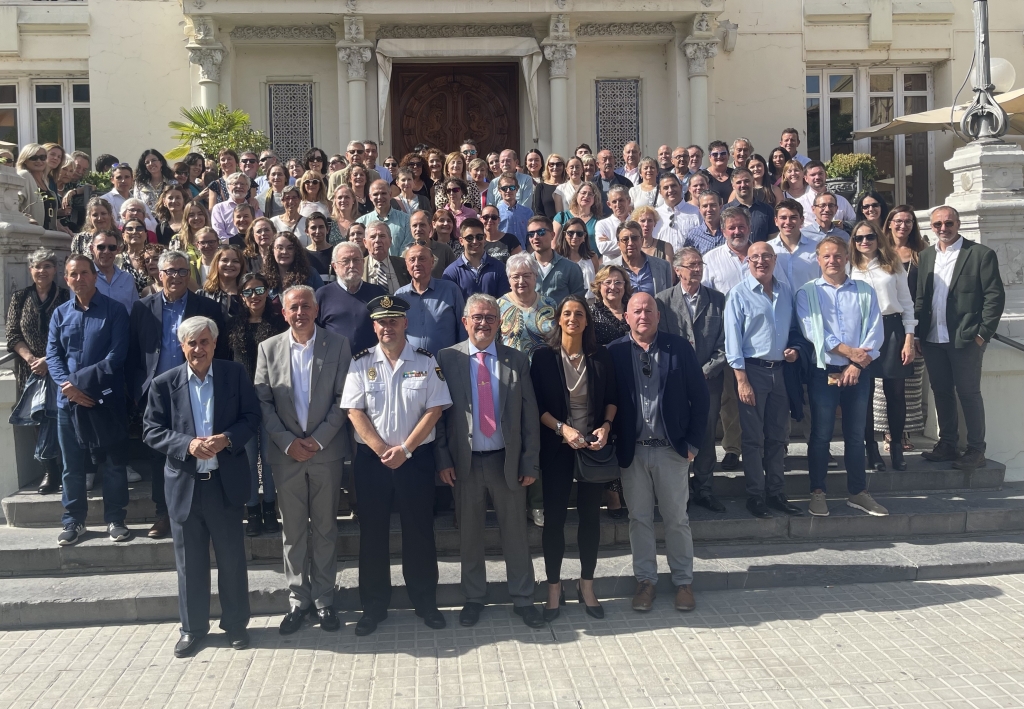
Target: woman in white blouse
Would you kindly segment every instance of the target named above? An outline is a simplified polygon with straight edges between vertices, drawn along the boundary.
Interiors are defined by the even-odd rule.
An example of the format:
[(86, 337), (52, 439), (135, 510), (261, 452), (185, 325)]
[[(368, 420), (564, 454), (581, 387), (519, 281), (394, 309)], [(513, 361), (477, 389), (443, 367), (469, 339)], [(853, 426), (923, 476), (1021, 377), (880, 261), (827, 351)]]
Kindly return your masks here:
[(583, 183), (583, 164), (579, 157), (572, 157), (567, 161), (565, 171), (567, 179), (558, 186), (555, 191), (556, 195), (561, 198), (562, 212), (567, 208), (576, 192)]
[[(861, 221), (854, 226), (851, 238), (851, 278), (869, 283), (875, 290), (883, 320), (884, 340), (879, 357), (866, 369), (865, 374), (872, 376), (872, 392), (875, 379), (881, 378), (887, 404), (887, 415), (893, 441), (901, 441), (906, 415), (905, 380), (913, 375), (915, 318), (914, 301), (909, 289), (907, 274), (890, 237), (871, 222)], [(869, 405), (865, 432), (868, 463), (880, 472), (886, 468), (874, 437), (873, 409)], [(889, 451), (894, 470), (901, 471), (906, 470), (902, 447), (894, 444)]]
[(659, 206), (658, 179), (658, 164), (652, 157), (644, 157), (640, 162), (638, 167), (640, 182), (629, 190), (629, 194), (634, 208), (649, 206), (655, 207)]

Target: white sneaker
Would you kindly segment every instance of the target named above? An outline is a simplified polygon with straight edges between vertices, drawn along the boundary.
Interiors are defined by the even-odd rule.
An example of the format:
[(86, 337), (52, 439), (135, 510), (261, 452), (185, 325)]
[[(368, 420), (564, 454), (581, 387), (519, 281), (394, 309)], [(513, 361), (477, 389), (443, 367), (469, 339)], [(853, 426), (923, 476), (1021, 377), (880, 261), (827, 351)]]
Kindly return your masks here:
[(86, 490), (91, 491), (93, 490), (96, 474), (94, 473), (87, 473), (86, 478)]
[(137, 472), (132, 470), (128, 470), (127, 475), (127, 481), (130, 483), (136, 483), (142, 481), (142, 476)]
[(544, 513), (543, 509), (533, 509), (530, 514), (532, 520), (536, 526), (540, 527), (544, 527)]

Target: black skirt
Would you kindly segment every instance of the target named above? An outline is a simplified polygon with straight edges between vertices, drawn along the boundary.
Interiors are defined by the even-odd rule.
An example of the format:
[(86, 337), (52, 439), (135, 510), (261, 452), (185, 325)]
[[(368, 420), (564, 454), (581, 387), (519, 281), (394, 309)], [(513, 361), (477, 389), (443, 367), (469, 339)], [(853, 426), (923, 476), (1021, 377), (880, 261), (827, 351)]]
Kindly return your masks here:
[(913, 376), (914, 369), (913, 364), (903, 365), (901, 355), (905, 342), (906, 335), (901, 312), (882, 316), (884, 340), (880, 350), (880, 357), (872, 362), (866, 371), (875, 378), (898, 379), (906, 379)]

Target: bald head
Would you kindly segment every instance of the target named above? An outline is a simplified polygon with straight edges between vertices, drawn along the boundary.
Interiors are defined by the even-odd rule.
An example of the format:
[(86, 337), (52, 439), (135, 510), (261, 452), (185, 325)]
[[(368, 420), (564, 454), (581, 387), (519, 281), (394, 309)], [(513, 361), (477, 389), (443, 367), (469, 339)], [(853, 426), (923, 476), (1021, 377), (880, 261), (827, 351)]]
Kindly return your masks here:
[(658, 325), (660, 319), (656, 301), (650, 294), (643, 292), (637, 292), (632, 295), (627, 304), (624, 315), (626, 321), (630, 328), (631, 335), (635, 341), (641, 344), (650, 344), (657, 337)]

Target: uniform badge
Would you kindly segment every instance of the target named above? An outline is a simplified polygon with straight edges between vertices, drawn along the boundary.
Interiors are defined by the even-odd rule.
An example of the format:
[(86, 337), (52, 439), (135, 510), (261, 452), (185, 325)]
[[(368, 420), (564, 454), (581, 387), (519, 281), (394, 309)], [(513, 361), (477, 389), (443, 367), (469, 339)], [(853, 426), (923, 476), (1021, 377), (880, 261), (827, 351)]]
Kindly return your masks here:
[(441, 381), (445, 381), (445, 378), (440, 367), (435, 367), (435, 371), (437, 375), (437, 376)]
[(387, 309), (391, 308), (393, 303), (392, 299), (388, 296), (384, 296), (380, 302), (381, 307)]
[(377, 373), (375, 368), (371, 367), (367, 373), (368, 380), (372, 382), (377, 380)]

